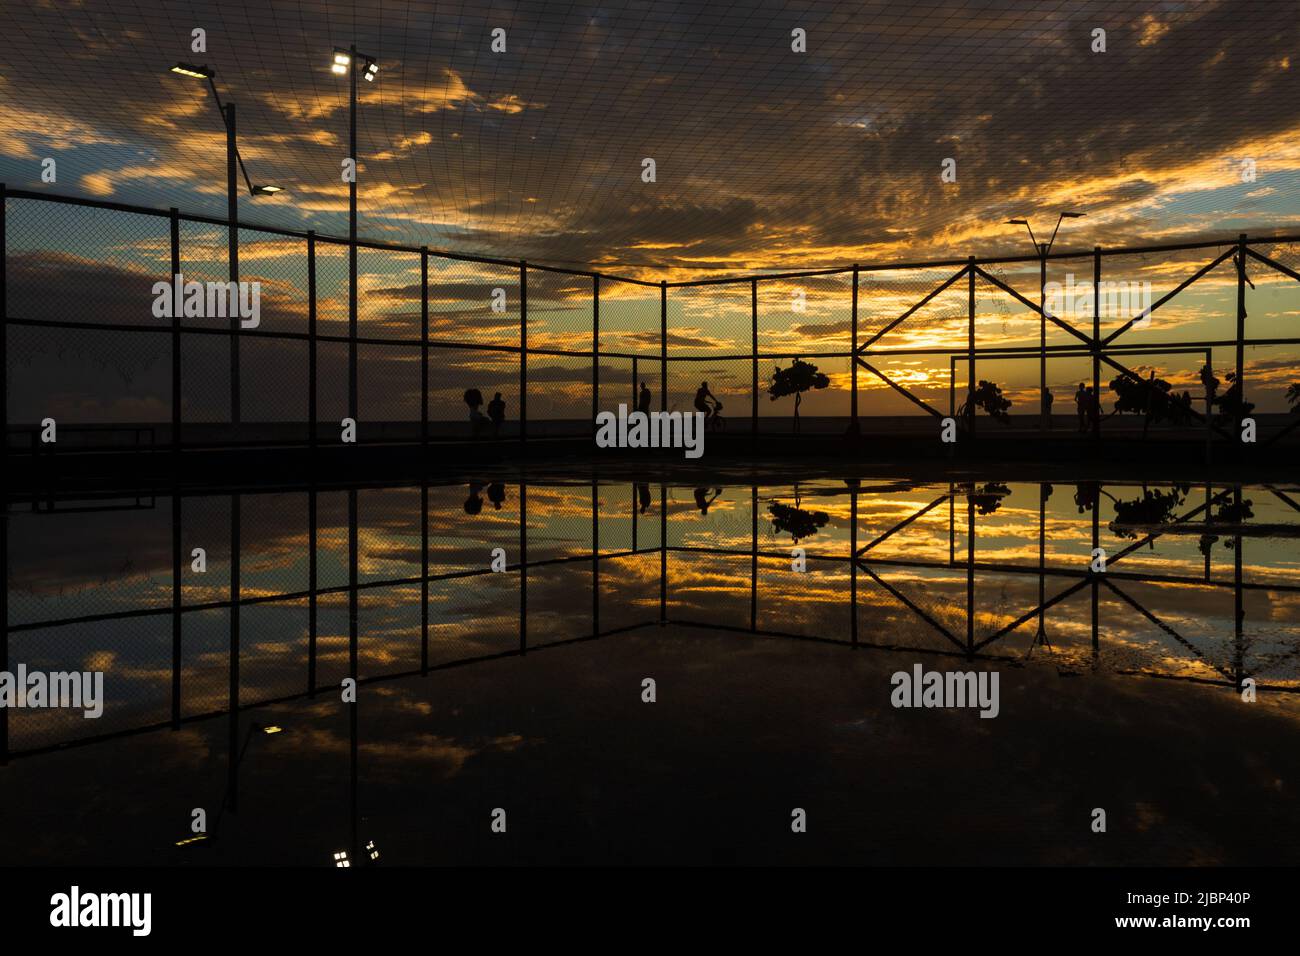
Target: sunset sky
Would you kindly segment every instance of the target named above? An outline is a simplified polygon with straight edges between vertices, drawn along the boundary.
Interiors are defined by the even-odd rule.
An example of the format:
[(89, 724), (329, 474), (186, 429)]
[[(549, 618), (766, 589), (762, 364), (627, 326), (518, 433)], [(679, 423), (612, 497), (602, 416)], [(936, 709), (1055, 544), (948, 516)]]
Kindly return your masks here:
[[(167, 72), (178, 59), (213, 66), (222, 95), (238, 104), (239, 143), (253, 181), (284, 185), (278, 197), (240, 197), (240, 221), (346, 235), (347, 80), (329, 72), (333, 47), (352, 43), (379, 62), (378, 81), (359, 85), (360, 235), (376, 239), (658, 279), (1031, 251), (1026, 233), (1005, 219), (1028, 216), (1042, 239), (1065, 208), (1087, 213), (1062, 227), (1056, 250), (1300, 233), (1300, 32), (1292, 3), (1004, 3), (736, 5), (650, 3), (597, 5), (292, 2), (156, 3), (11, 3), (0, 10), (0, 180), (20, 188), (224, 216), (224, 129), (204, 83)], [(124, 237), (86, 215), (29, 210), (10, 213), (11, 270), (32, 283), (10, 291), (11, 313), (59, 309), (48, 293), (93, 259), (148, 278), (166, 261), (166, 223), (151, 222)], [(791, 311), (792, 284), (762, 286), (760, 348), (771, 353), (847, 349), (847, 278), (804, 283), (808, 309)], [(670, 346), (681, 354), (737, 355), (749, 350), (747, 285), (673, 293)], [(481, 292), (505, 280), (502, 273), (439, 262), (433, 334), (507, 345), (518, 331), (482, 307)], [(1148, 341), (1220, 337), (1232, 306), (1236, 277), (1229, 262), (1161, 312)], [(589, 348), (584, 281), (540, 278), (530, 297), (530, 345)], [(418, 259), (362, 256), (362, 320), (408, 327), (418, 312)], [(602, 304), (602, 350), (657, 353), (657, 294), (613, 286)], [(241, 257), (247, 277), (263, 277), (287, 316), (303, 314), (301, 249), (248, 235)], [(863, 283), (862, 325), (870, 334), (952, 273), (941, 269), (867, 275)], [(880, 348), (964, 346), (964, 289), (956, 287), (882, 342)], [(1300, 309), (1291, 280), (1256, 269), (1251, 336), (1292, 336)], [(1001, 292), (980, 287), (981, 344), (1036, 344), (1038, 321)], [(1151, 281), (1156, 298), (1219, 253), (1218, 249), (1173, 258), (1114, 260), (1117, 277)], [(874, 363), (939, 407), (947, 408), (948, 360), (905, 356)], [(1261, 408), (1280, 411), (1295, 349), (1251, 349)], [(545, 363), (558, 387), (535, 407), (539, 416), (585, 413), (576, 362)], [(724, 361), (687, 369), (671, 387), (674, 403), (687, 404), (697, 370), (733, 393), (748, 385), (747, 364)], [(322, 321), (339, 321), (346, 307), (344, 250), (323, 252)], [(224, 235), (187, 226), (187, 268), (221, 278)], [(391, 384), (373, 414), (403, 418), (413, 363), (374, 357)], [(850, 367), (844, 359), (823, 363), (834, 383), (805, 412), (842, 412)], [(151, 414), (148, 396), (109, 412), (102, 399), (63, 395), (64, 406), (119, 419)], [(986, 366), (1019, 402), (1036, 399), (1035, 368)], [(1151, 360), (1161, 375), (1190, 388), (1201, 359), (1187, 355)], [(449, 354), (449, 400), (491, 357)], [(868, 375), (862, 384), (889, 414), (916, 411)], [(1036, 299), (1037, 269), (1008, 267), (1003, 280)], [(1060, 361), (1050, 371), (1053, 389), (1070, 389), (1084, 365)], [(1295, 269), (1300, 248), (1288, 243), (1270, 253)], [(610, 360), (608, 380), (630, 381), (630, 363)], [(41, 183), (42, 159), (57, 161), (57, 182)], [(206, 53), (190, 51), (193, 29), (206, 30)], [(956, 160), (956, 183), (940, 182), (943, 160)], [(491, 52), (493, 29), (506, 30), (506, 52)], [(807, 52), (791, 51), (793, 30), (806, 30)], [(656, 182), (641, 181), (643, 158), (656, 161)], [(1096, 29), (1105, 30), (1106, 52), (1093, 52)], [(136, 306), (117, 300), (95, 314)]]

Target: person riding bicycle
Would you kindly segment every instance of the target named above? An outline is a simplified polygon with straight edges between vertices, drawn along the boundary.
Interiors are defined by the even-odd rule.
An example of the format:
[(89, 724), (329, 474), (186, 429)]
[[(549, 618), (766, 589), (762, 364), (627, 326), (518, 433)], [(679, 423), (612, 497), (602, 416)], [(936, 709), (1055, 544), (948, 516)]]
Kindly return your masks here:
[(718, 409), (722, 407), (720, 402), (709, 390), (707, 381), (703, 381), (696, 393), (694, 400), (694, 408), (706, 414), (706, 426), (713, 421)]

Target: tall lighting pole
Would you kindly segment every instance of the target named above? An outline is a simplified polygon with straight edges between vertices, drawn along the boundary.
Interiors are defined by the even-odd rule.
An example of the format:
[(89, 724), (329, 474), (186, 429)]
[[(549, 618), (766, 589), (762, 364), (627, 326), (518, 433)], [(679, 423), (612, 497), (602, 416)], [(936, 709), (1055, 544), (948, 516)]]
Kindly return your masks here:
[[(232, 283), (238, 283), (238, 171), (242, 172), (250, 196), (269, 195), (282, 191), (282, 187), (274, 185), (253, 185), (238, 151), (236, 135), (236, 108), (233, 102), (222, 103), (215, 81), (215, 70), (209, 67), (180, 62), (171, 67), (171, 72), (186, 77), (206, 79), (226, 130), (228, 229), (228, 256), (229, 278)], [(241, 419), (240, 406), (239, 317), (236, 310), (231, 309), (230, 385), (231, 425), (237, 434)], [(174, 441), (179, 442), (179, 436), (173, 436)]]
[(357, 66), (359, 58), (365, 62), (364, 79), (372, 83), (379, 70), (374, 58), (360, 52), (353, 45), (346, 49), (335, 47), (331, 71), (337, 75), (349, 74), (349, 156), (353, 165), (349, 185), (349, 355), (348, 416), (356, 421), (358, 409), (358, 369), (357, 346), (358, 324), (357, 277), (357, 180), (358, 176), (357, 143)]
[(1028, 231), (1040, 264), (1040, 428), (1046, 430), (1050, 428), (1050, 422), (1047, 399), (1046, 340), (1046, 310), (1045, 295), (1047, 260), (1061, 223), (1064, 219), (1082, 218), (1085, 214), (1067, 211), (1060, 214), (1048, 243), (1038, 243), (1027, 219), (1008, 219), (1007, 224), (1024, 225)]

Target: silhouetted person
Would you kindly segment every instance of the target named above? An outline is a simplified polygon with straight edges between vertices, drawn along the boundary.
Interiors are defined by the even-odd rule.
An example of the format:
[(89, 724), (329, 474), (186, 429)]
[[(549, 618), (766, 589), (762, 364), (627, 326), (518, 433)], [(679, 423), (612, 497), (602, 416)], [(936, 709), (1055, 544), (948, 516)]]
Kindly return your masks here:
[(483, 403), (481, 392), (475, 388), (465, 390), (464, 400), (469, 409), (469, 421), (472, 435), (477, 437), (487, 420), (479, 410)]
[(637, 410), (645, 414), (649, 414), (652, 400), (652, 394), (643, 380), (638, 396), (637, 405)]
[(694, 400), (694, 406), (697, 411), (704, 412), (707, 416), (711, 418), (713, 413), (714, 407), (712, 403), (717, 404), (717, 398), (709, 391), (707, 381), (704, 381), (696, 392)]
[(648, 483), (638, 483), (636, 487), (640, 513), (645, 515), (651, 503), (651, 498), (650, 489)]
[(487, 413), (492, 425), (494, 439), (499, 437), (500, 430), (505, 418), (505, 403), (502, 398), (501, 393), (497, 391), (494, 398), (487, 406)]
[(1099, 397), (1090, 385), (1086, 390), (1086, 398), (1085, 402), (1087, 413), (1087, 423), (1090, 431), (1098, 424), (1100, 409)]
[(487, 492), (489, 501), (493, 504), (495, 510), (500, 510), (505, 500), (506, 493), (504, 484), (501, 482), (494, 482), (488, 485)]
[(1084, 384), (1081, 382), (1074, 396), (1077, 411), (1078, 431), (1082, 433), (1086, 431), (1088, 414), (1087, 409), (1088, 394)]
[(472, 482), (469, 486), (469, 494), (463, 506), (465, 513), (471, 515), (477, 515), (481, 513), (483, 505), (483, 500), (480, 494), (484, 486), (482, 483)]
[(710, 496), (708, 487), (701, 487), (694, 490), (694, 497), (696, 505), (699, 508), (702, 515), (707, 515), (708, 509), (711, 504), (721, 493), (722, 489), (719, 487), (712, 489), (712, 495)]
[(1041, 389), (1041, 396), (1043, 413), (1046, 420), (1047, 428), (1051, 429), (1051, 419), (1052, 407), (1054, 398), (1050, 390), (1045, 387)]

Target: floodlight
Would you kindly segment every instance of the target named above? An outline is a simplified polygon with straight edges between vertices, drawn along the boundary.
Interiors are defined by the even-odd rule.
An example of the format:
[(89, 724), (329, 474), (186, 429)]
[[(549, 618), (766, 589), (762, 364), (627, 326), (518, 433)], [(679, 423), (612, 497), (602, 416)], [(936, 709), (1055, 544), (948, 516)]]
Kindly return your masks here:
[(205, 79), (211, 79), (215, 74), (214, 70), (206, 66), (198, 66), (183, 62), (178, 62), (171, 68), (171, 72), (190, 77)]

